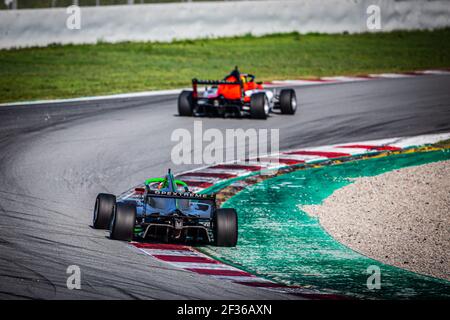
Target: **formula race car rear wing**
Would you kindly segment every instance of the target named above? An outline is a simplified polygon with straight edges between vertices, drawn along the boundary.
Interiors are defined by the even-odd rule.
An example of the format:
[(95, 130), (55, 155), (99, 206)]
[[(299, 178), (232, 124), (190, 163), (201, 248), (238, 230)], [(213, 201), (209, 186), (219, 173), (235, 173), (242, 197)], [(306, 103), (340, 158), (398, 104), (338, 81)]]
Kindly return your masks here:
[(216, 195), (214, 194), (210, 195), (206, 194), (200, 194), (189, 192), (176, 192), (168, 191), (152, 190), (148, 190), (147, 192), (147, 196), (153, 197), (170, 198), (182, 199), (199, 200), (206, 200), (215, 201), (216, 199)]
[(201, 80), (193, 78), (192, 81), (193, 84), (198, 84), (203, 85), (201, 84), (212, 85), (239, 85), (242, 83), (238, 82), (235, 82), (223, 80)]
[(199, 97), (198, 96), (198, 88), (197, 90), (198, 85), (240, 85), (242, 88), (242, 83), (240, 82), (235, 82), (223, 80), (201, 80), (194, 78), (193, 80), (192, 78), (193, 96), (195, 98)]

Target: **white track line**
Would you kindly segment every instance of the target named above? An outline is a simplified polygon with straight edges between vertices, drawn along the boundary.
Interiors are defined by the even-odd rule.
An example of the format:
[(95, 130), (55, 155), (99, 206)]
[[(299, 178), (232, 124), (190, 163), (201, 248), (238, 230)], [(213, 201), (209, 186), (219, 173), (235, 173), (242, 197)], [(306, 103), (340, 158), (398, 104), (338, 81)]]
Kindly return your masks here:
[(197, 257), (199, 256), (197, 252), (196, 251), (178, 250), (169, 250), (153, 249), (139, 248), (147, 254), (154, 256), (157, 255), (179, 256), (188, 256)]
[(387, 78), (391, 79), (404, 78), (408, 78), (415, 77), (418, 75), (410, 74), (392, 73), (384, 73), (380, 74), (369, 74), (370, 77), (375, 78)]
[(208, 263), (200, 263), (180, 262), (167, 262), (179, 268), (184, 269), (192, 268), (199, 269), (223, 270), (230, 270), (241, 271), (241, 270), (225, 264), (219, 264), (221, 263), (216, 264)]
[(18, 102), (5, 103), (1, 103), (0, 106), (30, 106), (44, 104), (71, 103), (85, 102), (103, 100), (120, 99), (124, 99), (142, 97), (146, 97), (168, 95), (172, 95), (179, 94), (183, 90), (190, 90), (188, 89), (172, 89), (170, 90), (149, 91), (141, 92), (129, 93), (109, 95), (93, 96), (63, 99), (45, 100), (26, 101)]
[(417, 146), (436, 143), (443, 140), (447, 140), (450, 139), (450, 133), (440, 133), (442, 134), (437, 134), (427, 135), (412, 137), (400, 138), (398, 139), (394, 142), (389, 145), (397, 147), (401, 148), (405, 148), (413, 146)]
[(364, 81), (368, 81), (373, 79), (361, 77), (355, 77), (339, 76), (335, 76), (333, 77), (322, 77), (321, 79), (323, 80), (341, 82), (347, 82)]
[(450, 71), (444, 70), (427, 70), (423, 71), (417, 71), (415, 72), (419, 74), (432, 75), (450, 75)]

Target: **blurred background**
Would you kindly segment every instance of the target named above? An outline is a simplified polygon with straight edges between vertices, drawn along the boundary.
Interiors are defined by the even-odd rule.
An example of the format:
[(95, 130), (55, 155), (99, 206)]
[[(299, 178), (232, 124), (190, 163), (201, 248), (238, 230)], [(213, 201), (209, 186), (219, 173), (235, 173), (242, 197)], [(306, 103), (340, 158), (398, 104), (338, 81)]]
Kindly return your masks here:
[(62, 7), (66, 7), (72, 4), (82, 6), (90, 6), (113, 5), (127, 5), (153, 3), (181, 2), (216, 1), (228, 1), (226, 0), (2, 0), (2, 3), (0, 3), (0, 9), (28, 9), (47, 8)]
[(220, 78), (236, 65), (249, 72), (256, 74), (260, 81), (282, 80), (340, 75), (357, 75), (388, 72), (403, 72), (450, 67), (450, 0), (254, 0), (250, 1), (116, 0), (0, 0), (0, 103), (27, 100), (63, 98), (188, 87), (192, 77), (209, 78)]

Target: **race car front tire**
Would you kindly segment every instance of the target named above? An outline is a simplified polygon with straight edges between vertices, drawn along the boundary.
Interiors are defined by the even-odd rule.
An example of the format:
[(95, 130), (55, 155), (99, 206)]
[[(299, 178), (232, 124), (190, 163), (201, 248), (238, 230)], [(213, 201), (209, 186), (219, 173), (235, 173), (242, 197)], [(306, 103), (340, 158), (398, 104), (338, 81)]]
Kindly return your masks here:
[(96, 199), (93, 215), (93, 227), (96, 229), (108, 229), (113, 213), (113, 209), (116, 203), (116, 197), (111, 194), (99, 193)]
[(227, 247), (235, 247), (237, 243), (238, 237), (238, 223), (236, 210), (231, 208), (224, 208), (220, 209), (217, 209), (214, 219), (213, 223), (214, 227), (214, 237), (216, 246)]
[(251, 118), (258, 119), (267, 119), (270, 109), (269, 102), (265, 93), (261, 92), (257, 93), (256, 93), (251, 96), (250, 105), (250, 112)]
[(110, 225), (110, 238), (113, 239), (126, 241), (130, 241), (133, 239), (134, 229), (136, 222), (136, 205), (127, 203), (120, 203), (120, 202), (115, 205), (114, 212)]
[(295, 114), (297, 107), (296, 92), (292, 89), (284, 89), (280, 91), (279, 100), (281, 112), (283, 114), (288, 114), (292, 115)]
[(178, 112), (180, 116), (192, 116), (194, 107), (193, 106), (192, 91), (185, 90), (180, 93), (180, 94), (178, 98)]

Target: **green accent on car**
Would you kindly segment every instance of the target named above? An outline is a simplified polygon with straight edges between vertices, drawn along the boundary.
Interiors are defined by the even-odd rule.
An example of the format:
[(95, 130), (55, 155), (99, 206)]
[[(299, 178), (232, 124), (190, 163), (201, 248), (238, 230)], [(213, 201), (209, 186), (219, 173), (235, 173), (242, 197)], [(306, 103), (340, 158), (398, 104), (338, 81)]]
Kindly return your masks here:
[[(268, 179), (247, 188), (224, 203), (223, 207), (231, 207), (237, 209), (239, 221), (239, 237), (238, 246), (234, 248), (221, 248), (209, 246), (204, 249), (206, 253), (254, 274), (282, 283), (320, 289), (329, 289), (336, 292), (361, 298), (390, 299), (450, 299), (450, 282), (422, 275), (384, 264), (360, 254), (338, 242), (321, 227), (317, 218), (307, 215), (298, 206), (319, 204), (336, 190), (351, 183), (353, 178), (376, 175), (400, 168), (450, 159), (450, 150), (400, 154), (321, 167), (300, 170)], [(367, 268), (372, 265), (380, 266), (381, 272), (381, 289), (372, 291), (367, 288)]]
[[(150, 178), (146, 180), (145, 181), (145, 185), (147, 186), (152, 183), (158, 183), (156, 182), (163, 183), (164, 183), (163, 187), (167, 187), (167, 182), (169, 181), (165, 178)], [(184, 181), (180, 180), (174, 180), (174, 181), (176, 185), (180, 185), (185, 187), (189, 187), (188, 186)]]

